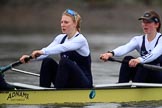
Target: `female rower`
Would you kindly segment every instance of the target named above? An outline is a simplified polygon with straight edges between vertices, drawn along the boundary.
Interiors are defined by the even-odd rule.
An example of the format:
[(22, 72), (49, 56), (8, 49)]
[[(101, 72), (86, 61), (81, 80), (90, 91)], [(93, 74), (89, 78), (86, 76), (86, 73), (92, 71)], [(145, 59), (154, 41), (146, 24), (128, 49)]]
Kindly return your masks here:
[[(68, 9), (63, 12), (61, 20), (61, 24), (62, 34), (60, 34), (54, 39), (52, 43), (50, 43), (47, 47), (40, 49), (42, 50), (37, 50), (33, 51), (31, 55), (32, 57), (33, 58), (38, 60), (43, 59), (40, 72), (40, 86), (45, 87), (51, 87), (51, 83), (53, 83), (54, 87), (59, 88), (91, 88), (93, 84), (92, 80), (91, 65), (91, 59), (89, 46), (87, 40), (80, 32), (80, 26), (81, 18), (79, 14), (73, 10), (69, 9)], [(60, 54), (60, 60), (58, 64), (54, 59), (46, 56), (51, 55), (57, 55), (55, 54)], [(23, 55), (20, 59), (21, 63), (25, 63), (25, 58), (30, 57), (27, 55)]]
[(141, 20), (142, 30), (143, 28), (144, 35), (136, 36), (134, 37), (126, 44), (117, 48), (110, 52), (105, 53), (100, 55), (101, 60), (106, 61), (110, 58), (114, 56), (114, 57), (121, 56), (125, 55), (134, 50), (137, 50), (140, 55), (139, 57), (135, 58), (131, 56), (126, 56), (124, 59), (124, 61), (130, 61), (126, 64), (127, 63), (122, 63), (120, 70), (119, 79), (119, 83), (129, 82), (130, 80), (134, 82), (138, 82), (155, 83), (162, 83), (162, 72), (159, 72), (147, 69), (142, 67), (137, 64), (142, 63), (146, 63), (148, 64), (161, 66), (162, 64), (162, 40), (162, 36), (160, 32), (161, 23), (159, 15), (154, 11), (150, 10), (152, 11), (146, 11), (143, 16), (142, 16), (138, 19)]

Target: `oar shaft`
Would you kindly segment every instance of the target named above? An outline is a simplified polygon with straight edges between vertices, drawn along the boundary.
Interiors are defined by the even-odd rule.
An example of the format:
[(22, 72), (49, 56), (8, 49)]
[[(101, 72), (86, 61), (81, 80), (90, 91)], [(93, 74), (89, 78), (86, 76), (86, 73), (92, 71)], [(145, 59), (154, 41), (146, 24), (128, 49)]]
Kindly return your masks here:
[[(162, 72), (162, 67), (154, 65), (144, 64), (141, 63), (137, 65), (141, 66), (144, 67), (144, 68), (156, 71), (158, 71)], [(122, 63), (128, 63), (130, 61), (120, 60), (113, 58), (109, 58), (109, 61), (112, 61)]]
[(145, 68), (156, 71), (162, 72), (162, 67), (154, 65), (145, 64), (141, 64), (141, 66), (143, 66)]
[(21, 61), (17, 61), (13, 63), (3, 67), (0, 67), (0, 73), (3, 73), (8, 70), (11, 69), (11, 68), (19, 65), (23, 63), (19, 62)]
[(108, 60), (110, 61), (122, 63), (127, 63), (129, 62), (119, 60), (114, 58), (109, 58)]
[(19, 65), (23, 63), (19, 61), (18, 61), (13, 63), (12, 62), (11, 67), (19, 66)]
[[(9, 70), (13, 67), (19, 66), (19, 65), (23, 63), (21, 61), (17, 61), (15, 62), (3, 67), (0, 67), (0, 73), (4, 73), (5, 71)], [(31, 58), (32, 60), (32, 56), (27, 57), (29, 58), (25, 58), (25, 62), (28, 62)]]

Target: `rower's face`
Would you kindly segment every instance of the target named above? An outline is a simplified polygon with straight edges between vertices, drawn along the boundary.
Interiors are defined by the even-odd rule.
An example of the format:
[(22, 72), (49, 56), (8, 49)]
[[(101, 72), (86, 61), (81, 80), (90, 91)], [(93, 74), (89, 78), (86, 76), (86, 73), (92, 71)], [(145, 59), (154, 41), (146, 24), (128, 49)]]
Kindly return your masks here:
[(157, 29), (159, 24), (154, 22), (150, 22), (144, 19), (143, 19), (141, 23), (144, 33), (147, 34), (151, 33), (155, 31), (157, 31)]
[(72, 19), (71, 17), (67, 15), (63, 15), (61, 19), (61, 28), (63, 33), (67, 34), (71, 33), (75, 28), (76, 30), (76, 24)]

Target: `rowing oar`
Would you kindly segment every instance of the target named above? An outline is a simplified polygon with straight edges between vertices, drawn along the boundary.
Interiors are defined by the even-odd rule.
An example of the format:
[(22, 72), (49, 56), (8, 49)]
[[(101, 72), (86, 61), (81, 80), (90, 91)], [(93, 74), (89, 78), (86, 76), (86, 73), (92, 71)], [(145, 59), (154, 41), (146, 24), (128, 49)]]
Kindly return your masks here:
[[(144, 68), (156, 71), (158, 71), (162, 72), (162, 67), (154, 65), (145, 64), (139, 63), (138, 66), (140, 66)], [(124, 60), (120, 60), (113, 58), (109, 58), (109, 61), (112, 61), (122, 63), (128, 63), (128, 61)]]
[[(17, 61), (15, 62), (10, 64), (6, 66), (0, 67), (0, 74), (4, 73), (5, 71), (9, 70), (13, 67), (19, 66), (19, 65), (23, 63), (21, 61)], [(25, 58), (25, 62), (28, 62), (31, 58), (32, 60), (32, 56), (27, 57), (29, 58)]]

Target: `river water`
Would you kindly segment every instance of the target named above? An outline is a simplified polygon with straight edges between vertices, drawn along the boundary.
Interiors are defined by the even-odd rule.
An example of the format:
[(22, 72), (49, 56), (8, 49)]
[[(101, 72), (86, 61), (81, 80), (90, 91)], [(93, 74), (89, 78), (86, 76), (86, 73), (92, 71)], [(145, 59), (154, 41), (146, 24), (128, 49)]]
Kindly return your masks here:
[[(127, 42), (135, 35), (138, 35), (135, 33), (131, 33), (133, 34), (84, 34), (88, 41), (90, 46), (92, 58), (92, 68), (94, 84), (101, 84), (116, 83), (118, 79), (119, 69), (120, 65), (119, 63), (111, 62), (103, 62), (99, 59), (99, 55), (102, 53), (115, 48), (118, 46), (123, 44)], [(44, 35), (36, 34), (28, 35), (13, 35), (1, 35), (0, 38), (0, 66), (4, 66), (16, 61), (24, 54), (29, 54), (34, 50), (39, 49), (46, 46), (52, 41), (55, 36), (46, 34)], [(162, 108), (162, 103), (161, 105), (149, 104), (146, 103), (140, 104), (137, 103), (132, 105), (128, 104), (110, 103), (96, 103), (94, 104), (85, 105), (81, 106), (77, 106), (80, 108), (126, 108), (124, 107), (131, 108), (138, 108), (136, 107), (144, 108), (148, 107), (149, 108)], [(19, 82), (29, 84), (39, 85), (39, 79), (38, 77), (24, 74), (15, 72), (9, 70), (9, 71), (5, 72), (5, 79), (10, 82)], [(47, 105), (30, 105), (32, 106), (26, 105), (0, 105), (0, 108), (29, 108), (27, 107), (34, 108), (66, 108), (75, 107), (73, 106), (69, 106)], [(30, 63), (21, 65), (16, 68), (24, 70), (40, 74), (39, 73), (41, 62), (32, 62)], [(132, 55), (137, 56), (136, 52), (132, 52), (134, 53), (129, 53)], [(57, 59), (59, 57), (57, 56), (52, 56)]]

